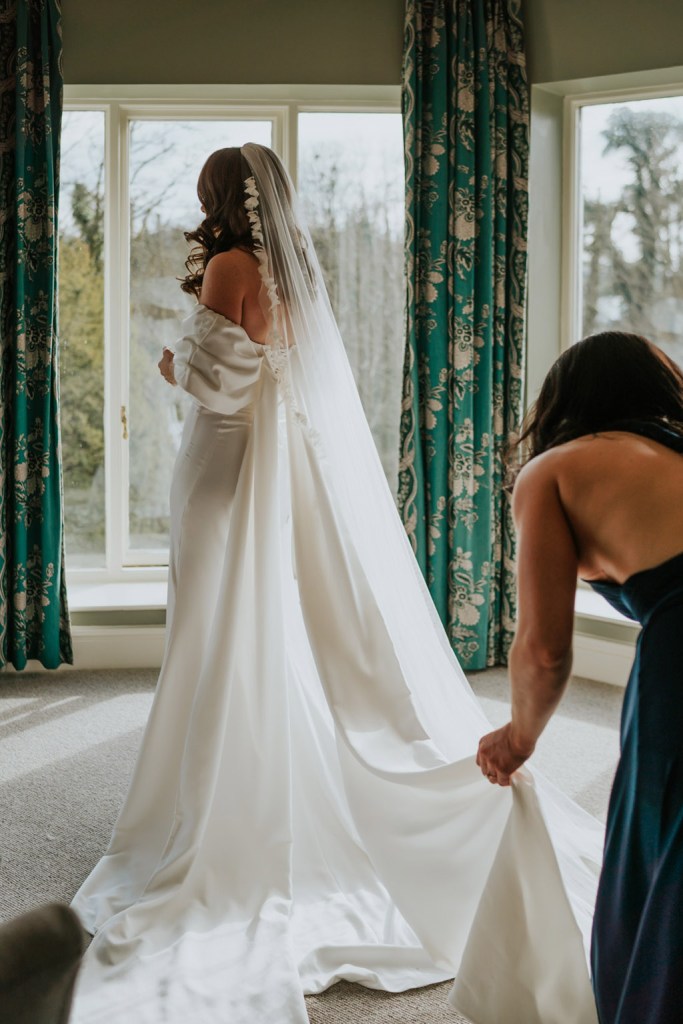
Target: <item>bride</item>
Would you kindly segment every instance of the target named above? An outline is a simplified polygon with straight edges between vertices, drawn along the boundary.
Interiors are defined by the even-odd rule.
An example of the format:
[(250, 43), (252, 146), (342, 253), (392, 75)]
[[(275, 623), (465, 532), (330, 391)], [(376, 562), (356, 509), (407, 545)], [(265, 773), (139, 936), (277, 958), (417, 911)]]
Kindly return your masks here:
[(163, 375), (193, 396), (171, 487), (171, 531), (166, 645), (157, 690), (129, 790), (108, 848), (72, 904), (94, 937), (81, 969), (74, 1012), (76, 1022), (135, 1020), (136, 1024), (307, 1024), (303, 993), (320, 992), (342, 978), (394, 992), (456, 977), (451, 1003), (480, 1024), (595, 1024), (586, 955), (602, 841), (600, 826), (530, 770), (518, 774), (510, 791), (488, 785), (475, 764), (478, 737), (490, 728), (449, 646), (404, 532), (367, 425), (314, 253), (287, 172), (273, 151), (249, 144), (212, 153), (201, 172), (197, 189), (206, 219), (189, 238), (196, 243), (182, 287), (199, 298), (175, 348), (159, 362)]

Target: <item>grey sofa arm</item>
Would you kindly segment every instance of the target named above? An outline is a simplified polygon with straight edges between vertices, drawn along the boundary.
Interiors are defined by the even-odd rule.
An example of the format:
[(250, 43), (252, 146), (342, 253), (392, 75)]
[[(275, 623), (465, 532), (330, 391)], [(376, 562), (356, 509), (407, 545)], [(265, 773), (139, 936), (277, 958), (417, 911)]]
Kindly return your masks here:
[(71, 1006), (75, 981), (81, 958), (89, 940), (76, 915), (67, 905), (54, 903), (42, 906), (0, 926), (0, 1021), (4, 1024), (67, 1024)]

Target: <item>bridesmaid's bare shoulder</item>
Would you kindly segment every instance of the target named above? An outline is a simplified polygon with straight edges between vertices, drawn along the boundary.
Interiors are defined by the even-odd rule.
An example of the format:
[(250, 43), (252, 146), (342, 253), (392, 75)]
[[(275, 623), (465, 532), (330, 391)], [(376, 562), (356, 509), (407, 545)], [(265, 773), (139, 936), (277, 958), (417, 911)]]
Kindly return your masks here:
[(517, 476), (513, 490), (513, 510), (516, 516), (525, 504), (531, 501), (539, 500), (552, 494), (558, 499), (562, 490), (562, 484), (577, 473), (590, 474), (595, 471), (604, 473), (605, 462), (614, 459), (614, 448), (608, 448), (616, 434), (594, 434), (586, 435), (549, 449), (526, 463)]

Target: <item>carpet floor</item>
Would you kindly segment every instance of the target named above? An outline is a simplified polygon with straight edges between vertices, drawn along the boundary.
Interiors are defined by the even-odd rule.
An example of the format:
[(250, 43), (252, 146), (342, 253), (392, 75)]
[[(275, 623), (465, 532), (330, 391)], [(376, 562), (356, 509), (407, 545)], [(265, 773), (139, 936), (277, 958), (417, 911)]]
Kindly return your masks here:
[[(0, 920), (7, 920), (47, 900), (69, 900), (103, 852), (126, 788), (158, 674), (154, 670), (113, 671), (0, 675)], [(587, 810), (604, 821), (608, 796), (618, 754), (618, 721), (623, 692), (619, 688), (574, 679), (558, 713), (548, 727), (533, 758), (535, 765)], [(341, 982), (323, 994), (307, 998), (310, 1024), (467, 1024), (445, 1004), (449, 983), (392, 995)], [(507, 721), (509, 707), (506, 671), (496, 669), (471, 675), (471, 683), (494, 727)]]

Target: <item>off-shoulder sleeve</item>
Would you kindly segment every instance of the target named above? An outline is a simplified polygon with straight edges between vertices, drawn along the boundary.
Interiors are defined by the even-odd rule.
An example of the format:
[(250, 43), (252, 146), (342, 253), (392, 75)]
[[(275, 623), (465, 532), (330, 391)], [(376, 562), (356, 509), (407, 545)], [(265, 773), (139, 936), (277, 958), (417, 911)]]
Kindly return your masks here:
[(262, 357), (242, 327), (206, 307), (198, 305), (183, 322), (183, 334), (171, 349), (174, 353), (174, 375), (179, 386), (192, 395), (202, 404), (213, 411), (226, 415), (234, 414), (254, 400), (262, 363)]

